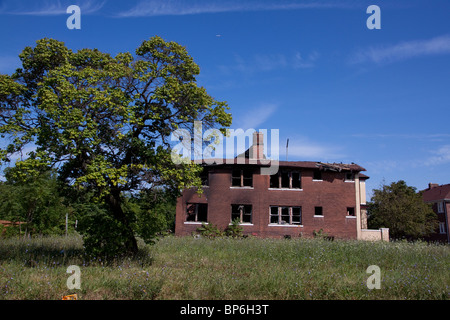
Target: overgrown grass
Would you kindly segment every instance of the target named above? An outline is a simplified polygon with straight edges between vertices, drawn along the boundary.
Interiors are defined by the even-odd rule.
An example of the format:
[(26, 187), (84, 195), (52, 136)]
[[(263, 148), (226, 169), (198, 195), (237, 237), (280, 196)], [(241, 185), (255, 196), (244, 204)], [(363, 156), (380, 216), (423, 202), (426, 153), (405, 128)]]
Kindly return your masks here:
[[(63, 295), (77, 293), (80, 299), (299, 299), (450, 299), (450, 246), (430, 245), (425, 243), (342, 241), (326, 241), (319, 239), (260, 239), (256, 238), (238, 239), (225, 238), (205, 239), (166, 237), (152, 246), (141, 245), (141, 250), (138, 256), (106, 263), (98, 259), (86, 260), (80, 237), (25, 240), (0, 240), (0, 299), (61, 299)], [(69, 276), (66, 272), (68, 265), (78, 265), (81, 270), (81, 290), (67, 290), (66, 282)], [(377, 265), (381, 270), (381, 289), (367, 289), (367, 280), (371, 274), (365, 273), (369, 265)]]

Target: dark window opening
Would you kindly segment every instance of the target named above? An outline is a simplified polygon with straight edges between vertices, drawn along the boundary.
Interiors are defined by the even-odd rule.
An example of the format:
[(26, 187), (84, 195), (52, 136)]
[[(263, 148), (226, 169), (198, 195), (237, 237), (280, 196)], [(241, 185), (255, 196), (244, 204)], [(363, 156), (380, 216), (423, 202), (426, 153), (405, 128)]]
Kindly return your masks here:
[(314, 170), (313, 176), (313, 180), (322, 180), (322, 171), (318, 170)]
[(281, 175), (281, 188), (290, 188), (290, 181), (289, 172), (282, 172)]
[(292, 188), (300, 189), (301, 187), (301, 180), (300, 173), (298, 172), (292, 172)]
[(240, 187), (241, 185), (241, 170), (239, 169), (235, 169), (233, 170), (232, 171), (232, 186)]
[(292, 210), (292, 224), (301, 224), (302, 220), (301, 211), (301, 207), (293, 207)]
[(321, 207), (315, 207), (315, 212), (314, 214), (318, 216), (323, 216), (323, 208)]
[(270, 188), (278, 188), (279, 186), (279, 177), (278, 173), (274, 175), (271, 175), (270, 178)]
[(253, 174), (252, 170), (248, 169), (233, 169), (232, 172), (232, 186), (235, 187), (252, 187), (253, 185)]
[(355, 176), (354, 173), (348, 172), (350, 173), (346, 173), (345, 177), (345, 181), (354, 181)]
[(231, 221), (238, 219), (240, 223), (252, 223), (252, 205), (244, 205), (240, 204), (240, 205), (233, 204), (232, 206)]
[(281, 171), (283, 172), (279, 173), (270, 176), (270, 188), (275, 188), (296, 189), (301, 189), (301, 176), (300, 172), (296, 171), (291, 172), (289, 171)]
[(355, 209), (352, 207), (347, 207), (347, 215), (350, 216), (355, 216)]
[(199, 222), (207, 222), (207, 204), (200, 204), (196, 203), (198, 204), (187, 204), (187, 212), (186, 221)]
[(202, 186), (208, 186), (209, 184), (209, 175), (207, 170), (205, 169), (204, 168), (200, 175), (200, 179), (201, 179)]

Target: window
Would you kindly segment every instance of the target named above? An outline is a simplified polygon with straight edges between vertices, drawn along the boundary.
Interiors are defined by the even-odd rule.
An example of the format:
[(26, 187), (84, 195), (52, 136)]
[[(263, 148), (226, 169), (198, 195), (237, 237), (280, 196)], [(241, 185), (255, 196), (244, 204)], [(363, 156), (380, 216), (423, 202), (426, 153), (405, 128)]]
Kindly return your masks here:
[(315, 211), (314, 215), (317, 216), (323, 216), (323, 208), (321, 207), (315, 207)]
[(204, 170), (200, 173), (200, 177), (202, 185), (203, 186), (208, 186), (209, 184), (209, 175), (207, 170), (206, 169), (202, 169)]
[(347, 216), (355, 216), (355, 208), (351, 207), (347, 207)]
[(187, 207), (187, 212), (186, 221), (191, 222), (207, 222), (207, 204), (203, 204), (199, 203), (189, 204), (188, 202)]
[(301, 207), (274, 206), (270, 206), (270, 224), (291, 225), (301, 225), (302, 222)]
[(231, 221), (233, 221), (236, 219), (238, 219), (240, 223), (252, 223), (252, 205), (234, 204), (231, 205), (232, 208), (231, 211)]
[(440, 213), (443, 213), (444, 211), (444, 203), (442, 202), (438, 202), (437, 205), (438, 211), (436, 212)]
[(446, 233), (445, 226), (445, 222), (439, 222), (439, 232), (440, 234), (444, 234)]
[(317, 169), (318, 170), (314, 170), (313, 175), (313, 180), (323, 180), (322, 175), (322, 171), (321, 171)]
[(300, 172), (296, 171), (282, 171), (278, 173), (270, 176), (270, 188), (296, 189), (301, 189), (301, 176)]
[(252, 187), (253, 185), (253, 173), (251, 170), (247, 169), (233, 169), (232, 172), (232, 186), (235, 187)]
[(345, 174), (345, 181), (349, 182), (354, 181), (355, 177), (355, 174), (351, 172), (349, 172)]

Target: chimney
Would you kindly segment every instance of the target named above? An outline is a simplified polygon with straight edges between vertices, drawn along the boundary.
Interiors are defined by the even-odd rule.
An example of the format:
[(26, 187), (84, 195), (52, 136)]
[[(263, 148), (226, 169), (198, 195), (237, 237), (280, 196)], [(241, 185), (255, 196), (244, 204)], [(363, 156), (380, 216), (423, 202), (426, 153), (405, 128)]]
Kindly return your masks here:
[(429, 184), (429, 188), (427, 189), (431, 189), (439, 186), (439, 184), (433, 183), (429, 183), (428, 186)]
[(253, 136), (253, 144), (250, 149), (249, 159), (258, 160), (264, 159), (264, 137), (263, 133), (254, 131)]

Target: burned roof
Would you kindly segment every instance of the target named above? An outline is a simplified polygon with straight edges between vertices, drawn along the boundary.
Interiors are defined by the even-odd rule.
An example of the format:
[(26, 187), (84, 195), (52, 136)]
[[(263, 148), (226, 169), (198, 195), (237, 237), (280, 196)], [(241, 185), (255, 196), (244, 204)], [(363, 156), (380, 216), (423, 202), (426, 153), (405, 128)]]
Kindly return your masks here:
[[(354, 163), (349, 164), (341, 163), (327, 163), (316, 161), (278, 161), (278, 167), (303, 168), (318, 169), (322, 171), (331, 171), (342, 172), (340, 171), (355, 172), (366, 171), (366, 169)], [(230, 159), (211, 159), (195, 160), (195, 162), (204, 165), (208, 166), (209, 165), (213, 166), (222, 165), (246, 165), (265, 166), (269, 166), (275, 164), (270, 160), (266, 159), (262, 160), (257, 160), (245, 158), (244, 157), (240, 158), (236, 158)]]

